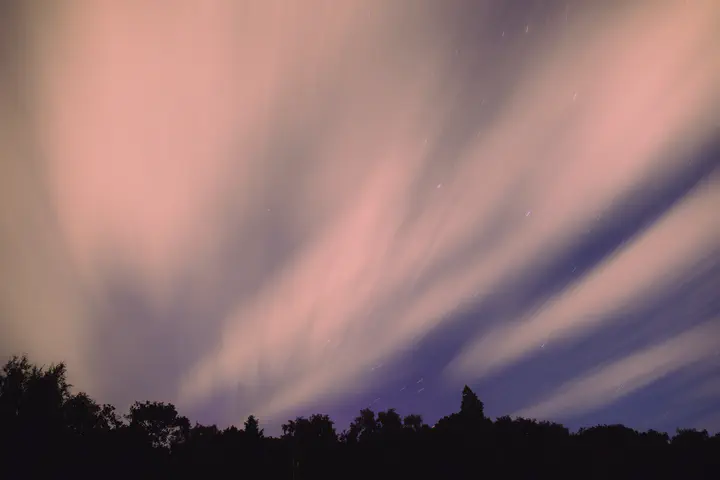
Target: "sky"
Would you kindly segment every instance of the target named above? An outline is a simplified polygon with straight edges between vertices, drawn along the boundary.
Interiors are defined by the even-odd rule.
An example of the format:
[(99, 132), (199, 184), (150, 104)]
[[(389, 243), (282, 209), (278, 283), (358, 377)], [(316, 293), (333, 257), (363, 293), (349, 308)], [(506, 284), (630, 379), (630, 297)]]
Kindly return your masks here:
[(164, 1), (61, 0), (1, 2), (0, 11), (0, 356), (27, 353), (35, 363), (66, 362), (75, 388), (124, 409), (134, 400), (170, 401), (194, 422), (240, 425), (252, 413), (272, 435), (291, 417), (329, 413), (341, 429), (364, 407), (422, 414), (428, 423), (459, 409), (461, 387), (467, 383), (483, 399), (488, 416), (519, 415), (562, 422), (572, 428), (610, 422), (673, 432), (679, 426), (720, 431), (720, 29), (720, 4), (714, 0), (599, 1), (403, 0), (188, 0)]

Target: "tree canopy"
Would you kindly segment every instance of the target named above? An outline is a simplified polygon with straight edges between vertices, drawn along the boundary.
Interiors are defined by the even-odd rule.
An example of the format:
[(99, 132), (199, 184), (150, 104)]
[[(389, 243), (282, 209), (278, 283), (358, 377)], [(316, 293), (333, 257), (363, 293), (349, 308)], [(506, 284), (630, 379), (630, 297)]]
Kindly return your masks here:
[(217, 476), (279, 479), (468, 478), (716, 478), (720, 469), (720, 434), (710, 436), (706, 430), (678, 429), (673, 436), (654, 430), (639, 432), (621, 425), (601, 425), (572, 432), (558, 423), (505, 416), (492, 420), (485, 417), (483, 403), (468, 385), (462, 389), (460, 410), (444, 417), (431, 427), (417, 414), (402, 416), (394, 409), (377, 412), (366, 408), (340, 433), (328, 415), (316, 414), (283, 423), (280, 438), (265, 435), (258, 419), (252, 415), (242, 422), (243, 429), (192, 424), (169, 403), (153, 401), (135, 402), (126, 414), (120, 416), (112, 405), (100, 405), (84, 392), (72, 393), (63, 363), (44, 367), (35, 366), (25, 357), (13, 357), (0, 372), (0, 478), (213, 478)]

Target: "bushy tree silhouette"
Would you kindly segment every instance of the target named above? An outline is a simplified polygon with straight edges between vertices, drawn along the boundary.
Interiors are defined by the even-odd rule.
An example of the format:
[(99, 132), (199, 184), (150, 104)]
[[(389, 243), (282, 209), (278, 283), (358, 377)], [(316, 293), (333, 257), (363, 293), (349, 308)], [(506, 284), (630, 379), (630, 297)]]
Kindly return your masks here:
[(179, 415), (174, 405), (160, 402), (151, 402), (147, 401), (143, 403), (135, 402), (130, 408), (130, 412), (126, 417), (129, 423), (129, 427), (140, 434), (138, 438), (142, 438), (150, 443), (153, 447), (169, 449), (175, 445), (186, 441), (189, 434), (190, 426), (188, 419)]
[(264, 437), (264, 430), (260, 428), (258, 420), (251, 414), (244, 423), (244, 431), (247, 437), (256, 439), (260, 439)]
[(498, 417), (494, 422), (485, 417), (483, 403), (467, 385), (463, 388), (459, 411), (441, 418), (433, 428), (425, 424), (421, 416), (410, 414), (402, 418), (394, 408), (376, 413), (364, 408), (340, 436), (329, 416), (317, 414), (283, 423), (281, 438), (266, 437), (257, 418), (249, 415), (241, 430), (233, 426), (224, 429), (191, 423), (172, 404), (159, 402), (134, 402), (126, 415), (118, 415), (112, 405), (100, 405), (84, 392), (72, 393), (63, 363), (39, 368), (24, 357), (12, 357), (0, 371), (0, 478), (153, 478), (214, 478), (224, 476), (277, 479), (456, 478), (718, 478), (720, 463), (720, 433), (711, 437), (706, 430), (680, 429), (672, 436), (652, 429), (642, 433), (621, 425), (598, 425), (572, 433), (560, 424), (523, 418)]
[(428, 426), (424, 424), (422, 416), (417, 414), (409, 414), (403, 418), (403, 428), (416, 432), (420, 432), (423, 428)]

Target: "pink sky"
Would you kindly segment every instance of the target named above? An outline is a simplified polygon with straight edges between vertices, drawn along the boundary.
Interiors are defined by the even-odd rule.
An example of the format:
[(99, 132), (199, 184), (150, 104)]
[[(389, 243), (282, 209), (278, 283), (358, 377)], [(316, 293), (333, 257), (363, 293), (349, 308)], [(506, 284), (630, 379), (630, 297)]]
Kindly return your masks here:
[[(104, 310), (113, 275), (119, 271), (131, 279), (157, 311), (167, 310), (179, 283), (189, 281), (197, 306), (212, 305), (239, 275), (255, 293), (228, 307), (216, 324), (220, 339), (175, 380), (179, 387), (157, 387), (170, 399), (190, 406), (239, 383), (252, 391), (266, 382), (278, 386), (246, 408), (257, 415), (275, 416), (325, 396), (351, 392), (371, 366), (406, 349), (480, 292), (490, 293), (504, 278), (564, 249), (578, 235), (588, 231), (611, 203), (650, 175), (670, 175), (682, 167), (671, 155), (682, 141), (690, 148), (717, 134), (720, 58), (711, 46), (720, 44), (720, 5), (712, 0), (628, 5), (602, 14), (578, 8), (562, 36), (537, 28), (508, 32), (512, 58), (493, 71), (483, 71), (473, 92), (511, 82), (512, 89), (492, 101), (502, 107), (447, 164), (430, 165), (432, 147), (438, 144), (456, 94), (469, 88), (447, 63), (454, 53), (439, 3), (362, 1), (256, 2), (216, 1), (138, 2), (78, 0), (57, 5), (51, 12), (30, 12), (31, 118), (19, 133), (30, 139), (2, 150), (4, 219), (15, 216), (1, 227), (14, 251), (0, 293), (12, 320), (0, 320), (15, 344), (44, 361), (63, 357), (71, 363), (75, 384), (104, 396), (89, 348), (94, 317)], [(508, 322), (459, 353), (447, 372), (473, 378), (507, 367), (536, 348), (539, 338), (562, 339), (598, 328), (592, 321), (615, 308), (628, 308), (657, 289), (665, 274), (689, 275), (688, 267), (719, 248), (720, 231), (715, 210), (720, 189), (716, 175), (651, 228), (539, 309)], [(715, 345), (692, 333), (676, 340), (673, 361), (658, 362), (652, 349), (609, 365), (600, 378), (637, 369), (673, 369), (711, 353)], [(257, 228), (278, 222), (298, 246), (270, 274), (258, 255), (270, 248)], [(594, 400), (613, 397), (596, 390), (605, 387), (587, 377), (531, 411), (547, 412), (557, 405), (583, 409), (590, 383)], [(499, 214), (508, 230), (473, 257), (458, 263), (458, 255), (479, 236), (489, 233)], [(248, 249), (227, 250), (229, 235), (247, 239)], [(326, 348), (340, 348), (343, 354), (328, 362)], [(646, 377), (639, 373), (623, 380), (640, 386)], [(277, 212), (265, 204), (276, 196), (283, 199)], [(182, 325), (173, 335), (191, 336), (192, 328)], [(38, 194), (33, 201), (11, 179)], [(479, 56), (494, 46), (478, 45)]]

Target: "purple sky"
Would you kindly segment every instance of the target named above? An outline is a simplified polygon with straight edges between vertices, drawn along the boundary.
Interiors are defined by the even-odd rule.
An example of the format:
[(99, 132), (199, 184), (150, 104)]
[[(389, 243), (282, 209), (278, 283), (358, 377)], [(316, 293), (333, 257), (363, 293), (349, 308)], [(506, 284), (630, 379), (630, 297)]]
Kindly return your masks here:
[(561, 421), (569, 426), (620, 422), (639, 429), (684, 426), (720, 431), (720, 115), (719, 4), (713, 0), (634, 2), (580, 1), (288, 1), (178, 0), (172, 3), (79, 0), (52, 2), (6, 2), (0, 9), (0, 318), (0, 355), (27, 352), (35, 362), (67, 361), (73, 385), (123, 409), (133, 400), (171, 401), (195, 421), (239, 424), (254, 413), (273, 435), (287, 418), (319, 412), (330, 414), (342, 428), (364, 407), (423, 414), (428, 422), (458, 409), (463, 383), (475, 388), (491, 417), (509, 414)]

